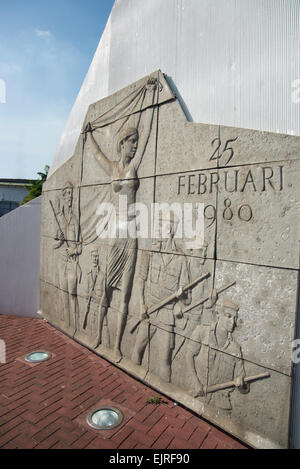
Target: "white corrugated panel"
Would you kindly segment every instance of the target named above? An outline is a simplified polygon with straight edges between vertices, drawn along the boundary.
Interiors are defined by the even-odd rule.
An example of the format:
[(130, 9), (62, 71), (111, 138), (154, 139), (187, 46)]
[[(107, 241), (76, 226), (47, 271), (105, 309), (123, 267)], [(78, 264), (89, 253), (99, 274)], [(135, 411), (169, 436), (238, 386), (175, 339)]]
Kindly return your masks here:
[(85, 113), (89, 104), (110, 94), (159, 68), (173, 81), (186, 107), (189, 118), (197, 122), (218, 124), (300, 135), (300, 115), (299, 108), (300, 94), (300, 72), (300, 43), (299, 39), (300, 21), (300, 0), (116, 0), (114, 7), (89, 71), (73, 108), (51, 167), (50, 174), (72, 155)]

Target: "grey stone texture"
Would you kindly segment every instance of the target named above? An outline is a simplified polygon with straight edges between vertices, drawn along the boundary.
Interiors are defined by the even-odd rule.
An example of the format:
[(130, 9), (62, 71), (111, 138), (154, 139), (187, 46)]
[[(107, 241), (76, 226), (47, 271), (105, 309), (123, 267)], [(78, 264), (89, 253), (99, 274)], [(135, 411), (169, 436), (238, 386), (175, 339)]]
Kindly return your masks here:
[[(299, 268), (299, 200), (300, 138), (292, 136), (188, 122), (162, 71), (157, 72), (90, 106), (73, 156), (48, 179), (43, 189), (41, 243), (41, 312), (48, 321), (97, 353), (256, 448), (288, 448), (292, 368), (291, 355), (296, 323)], [(156, 239), (151, 230), (152, 203), (170, 205), (172, 213), (167, 234)], [(197, 236), (202, 232), (194, 217), (203, 210), (204, 232), (200, 245), (191, 244), (191, 231), (197, 226)], [(180, 212), (186, 203), (192, 206), (192, 220), (184, 218), (183, 233), (180, 237)], [(131, 237), (108, 236), (111, 226), (129, 229)], [(122, 204), (125, 194), (129, 205), (136, 203), (135, 209)], [(163, 211), (158, 223), (166, 217)], [(111, 224), (115, 212), (116, 224)]]

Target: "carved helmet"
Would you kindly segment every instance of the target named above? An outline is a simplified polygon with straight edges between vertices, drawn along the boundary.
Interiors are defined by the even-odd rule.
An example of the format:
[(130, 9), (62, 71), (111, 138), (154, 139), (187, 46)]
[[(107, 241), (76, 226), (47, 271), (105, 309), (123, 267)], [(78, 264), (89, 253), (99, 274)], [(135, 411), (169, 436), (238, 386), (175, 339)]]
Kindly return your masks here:
[(230, 309), (236, 312), (236, 314), (239, 310), (239, 306), (232, 302), (232, 301), (225, 299), (218, 299), (216, 303), (216, 307), (220, 306), (226, 308)]

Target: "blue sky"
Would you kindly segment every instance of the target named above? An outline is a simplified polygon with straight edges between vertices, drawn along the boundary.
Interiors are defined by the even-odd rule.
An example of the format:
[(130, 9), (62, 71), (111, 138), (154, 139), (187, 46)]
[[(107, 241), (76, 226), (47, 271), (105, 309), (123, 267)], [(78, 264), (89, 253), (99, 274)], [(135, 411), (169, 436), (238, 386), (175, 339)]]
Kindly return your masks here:
[(44, 166), (51, 163), (67, 119), (95, 52), (115, 0), (0, 0), (0, 178), (35, 178), (38, 171), (43, 170)]

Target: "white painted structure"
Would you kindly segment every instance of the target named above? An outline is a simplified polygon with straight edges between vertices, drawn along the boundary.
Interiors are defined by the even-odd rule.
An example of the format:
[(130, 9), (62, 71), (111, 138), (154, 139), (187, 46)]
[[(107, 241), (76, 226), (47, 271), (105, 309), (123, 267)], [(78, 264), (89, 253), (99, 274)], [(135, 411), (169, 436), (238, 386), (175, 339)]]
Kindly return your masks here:
[(176, 87), (187, 112), (187, 117), (195, 122), (218, 124), (300, 135), (300, 43), (299, 39), (300, 21), (300, 0), (116, 0), (106, 27), (91, 65), (70, 115), (50, 169), (49, 176), (72, 155), (89, 104), (101, 99), (158, 69), (162, 70)]
[(41, 202), (41, 197), (39, 197), (16, 209), (0, 218), (0, 314), (19, 316), (39, 317), (37, 313), (39, 309), (39, 276), (40, 242)]

